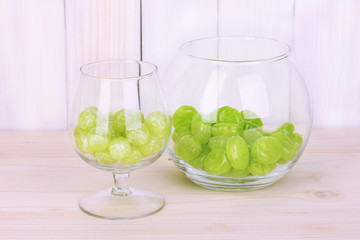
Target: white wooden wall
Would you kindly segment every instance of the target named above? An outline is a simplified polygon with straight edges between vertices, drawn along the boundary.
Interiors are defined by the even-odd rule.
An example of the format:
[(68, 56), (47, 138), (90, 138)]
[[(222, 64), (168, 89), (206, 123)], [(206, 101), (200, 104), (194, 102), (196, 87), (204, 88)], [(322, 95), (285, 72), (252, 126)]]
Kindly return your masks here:
[[(78, 70), (81, 65), (93, 61), (118, 58), (135, 58), (153, 62), (158, 65), (162, 75), (181, 43), (192, 39), (217, 35), (252, 34), (278, 38), (292, 44), (295, 50), (295, 55), (312, 91), (315, 111), (314, 118), (314, 127), (325, 128), (360, 127), (360, 1), (355, 0), (181, 0), (142, 0), (142, 15), (140, 10), (141, 0), (0, 0), (0, 129), (66, 129), (67, 110), (73, 99), (78, 81)], [(142, 16), (142, 30), (139, 26)], [(292, 9), (294, 1), (296, 8)], [(295, 18), (291, 17), (295, 11)]]

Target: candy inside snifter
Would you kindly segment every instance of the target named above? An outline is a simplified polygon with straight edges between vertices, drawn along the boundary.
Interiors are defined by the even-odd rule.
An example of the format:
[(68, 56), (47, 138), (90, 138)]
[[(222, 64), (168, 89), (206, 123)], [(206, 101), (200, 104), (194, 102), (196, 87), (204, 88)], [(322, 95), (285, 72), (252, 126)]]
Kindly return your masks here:
[(96, 107), (92, 106), (83, 110), (78, 117), (78, 123), (73, 132), (77, 149), (84, 154), (91, 154), (97, 162), (106, 165), (112, 165), (118, 162), (128, 165), (133, 165), (150, 156), (159, 153), (162, 149), (165, 141), (171, 128), (170, 121), (170, 116), (160, 111), (155, 111), (149, 114), (145, 118), (141, 111), (137, 109), (122, 109), (114, 113), (101, 113)]
[(294, 132), (295, 128), (294, 124), (287, 122), (283, 124), (273, 132), (268, 132), (263, 130), (263, 121), (256, 113), (250, 110), (243, 110), (239, 112), (237, 109), (227, 106), (222, 107), (217, 110), (216, 121), (210, 121), (211, 117), (202, 115), (193, 106), (182, 106), (176, 110), (173, 116), (173, 125), (175, 129), (172, 138), (174, 142), (174, 151), (176, 155), (194, 167), (203, 170), (209, 174), (226, 176), (231, 177), (244, 177), (250, 174), (256, 176), (260, 176), (268, 174), (276, 168), (277, 164), (284, 164), (293, 159), (297, 154), (301, 147), (303, 139), (299, 133)]

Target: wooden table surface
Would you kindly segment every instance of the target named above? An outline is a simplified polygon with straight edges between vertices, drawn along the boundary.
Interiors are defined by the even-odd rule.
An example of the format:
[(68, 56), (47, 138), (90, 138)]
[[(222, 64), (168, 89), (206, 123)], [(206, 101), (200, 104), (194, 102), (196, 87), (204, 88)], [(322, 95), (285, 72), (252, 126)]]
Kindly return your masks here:
[(79, 198), (86, 193), (112, 186), (112, 177), (110, 173), (92, 167), (77, 157), (71, 146), (68, 133), (64, 131), (14, 131), (0, 131), (0, 239), (7, 239), (217, 239), (221, 240), (230, 239), (360, 239), (360, 129), (343, 130), (314, 130), (307, 148), (301, 159), (283, 179), (266, 189), (250, 192), (231, 193), (204, 189), (190, 182), (173, 164), (165, 155), (151, 166), (133, 173), (130, 182), (132, 186), (159, 192), (166, 198), (166, 206), (158, 213), (144, 218), (133, 220), (105, 220), (89, 216), (81, 211), (78, 207)]

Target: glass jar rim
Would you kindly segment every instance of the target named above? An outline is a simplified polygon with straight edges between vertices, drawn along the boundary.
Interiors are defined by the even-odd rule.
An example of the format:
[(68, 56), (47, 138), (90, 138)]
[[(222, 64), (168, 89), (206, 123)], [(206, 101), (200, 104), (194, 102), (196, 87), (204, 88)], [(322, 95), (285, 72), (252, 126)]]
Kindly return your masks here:
[[(158, 68), (155, 64), (149, 62), (131, 59), (112, 59), (110, 60), (104, 60), (87, 63), (80, 67), (80, 72), (84, 75), (88, 77), (100, 80), (137, 80), (141, 78), (148, 77), (155, 74), (156, 73)], [(101, 75), (91, 73), (91, 69), (95, 68), (94, 67), (109, 65), (112, 64), (133, 64), (138, 66), (139, 70), (138, 74), (131, 74), (127, 75), (125, 74), (121, 76), (117, 77), (112, 76), (108, 76), (100, 74)], [(146, 69), (142, 74), (141, 69), (141, 67)]]
[[(231, 36), (221, 36), (201, 38), (189, 41), (181, 45), (180, 49), (180, 53), (183, 55), (200, 60), (204, 60), (208, 61), (228, 63), (255, 63), (272, 62), (279, 61), (290, 56), (292, 49), (290, 45), (284, 42), (282, 42), (276, 39), (263, 37), (254, 36), (236, 35)], [(258, 42), (267, 43), (278, 47), (281, 51), (265, 57), (249, 57), (243, 59), (239, 58), (230, 59), (219, 57), (219, 55), (215, 57), (213, 56), (206, 56), (206, 53), (203, 57), (201, 54), (194, 53), (194, 47), (206, 44), (206, 42), (217, 42), (217, 50), (219, 53), (219, 42), (225, 42), (228, 41)]]

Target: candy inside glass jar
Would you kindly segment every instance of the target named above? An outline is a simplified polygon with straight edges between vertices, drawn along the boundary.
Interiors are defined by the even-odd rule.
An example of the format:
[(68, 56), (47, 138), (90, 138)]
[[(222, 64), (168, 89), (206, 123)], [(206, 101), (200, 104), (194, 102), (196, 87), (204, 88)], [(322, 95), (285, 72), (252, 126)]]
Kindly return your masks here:
[(163, 81), (173, 116), (172, 120), (173, 126), (172, 139), (168, 147), (168, 151), (175, 165), (192, 181), (204, 187), (220, 190), (239, 191), (261, 189), (274, 183), (283, 177), (297, 161), (304, 150), (310, 134), (312, 123), (312, 111), (309, 94), (306, 84), (292, 60), (291, 49), (288, 45), (272, 39), (253, 37), (235, 36), (231, 37), (220, 37), (195, 40), (184, 44), (168, 68)]
[(294, 132), (295, 128), (293, 124), (289, 122), (284, 123), (278, 128), (272, 132), (264, 130), (262, 119), (255, 113), (250, 110), (245, 110), (239, 111), (227, 105), (216, 110), (216, 118), (212, 122), (209, 116), (200, 114), (193, 106), (181, 106), (174, 114), (173, 118), (175, 130), (172, 136), (174, 143), (174, 151), (176, 155), (189, 164), (194, 167), (202, 170), (209, 174), (221, 176), (238, 176), (244, 177), (249, 175), (260, 176), (266, 175), (275, 169), (278, 164), (285, 164), (294, 158), (302, 146), (303, 138), (301, 134)]
[[(166, 148), (171, 134), (171, 115), (158, 80), (157, 67), (152, 63), (128, 59), (130, 60), (107, 60), (87, 64), (81, 67), (80, 71), (79, 86), (73, 104), (69, 113), (69, 130), (72, 144), (79, 157), (89, 164), (99, 169), (111, 171), (114, 182), (113, 186), (100, 191), (91, 192), (83, 196), (78, 204), (82, 211), (90, 215), (106, 219), (131, 219), (144, 217), (162, 210), (165, 203), (164, 197), (155, 192), (138, 189), (128, 185), (128, 179), (131, 172), (148, 166), (159, 158)], [(91, 179), (87, 179), (91, 187)]]
[(73, 132), (77, 149), (81, 154), (85, 154), (89, 160), (94, 162), (94, 164), (101, 164), (105, 168), (109, 165), (111, 169), (119, 167), (124, 169), (129, 168), (135, 168), (135, 165), (142, 161), (151, 160), (154, 155), (161, 153), (167, 142), (168, 133), (170, 130), (170, 116), (160, 111), (156, 111), (152, 112), (145, 117), (143, 113), (137, 109), (122, 109), (118, 111), (104, 113), (100, 111), (94, 106), (90, 106), (85, 109), (79, 114), (78, 123)]

